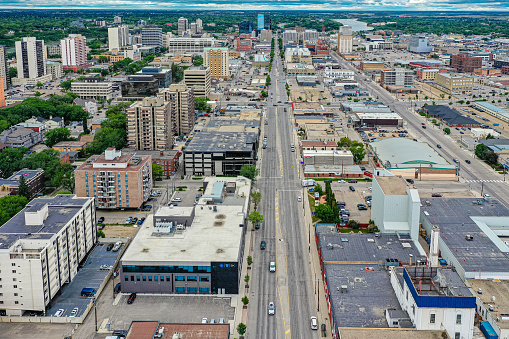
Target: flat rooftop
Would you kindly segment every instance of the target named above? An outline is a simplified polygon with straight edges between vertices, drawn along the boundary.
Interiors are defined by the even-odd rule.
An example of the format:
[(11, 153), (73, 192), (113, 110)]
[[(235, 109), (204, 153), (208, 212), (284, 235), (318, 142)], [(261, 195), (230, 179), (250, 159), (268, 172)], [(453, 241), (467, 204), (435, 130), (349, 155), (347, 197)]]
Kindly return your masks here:
[[(143, 224), (122, 258), (123, 264), (133, 264), (141, 262), (159, 262), (186, 263), (193, 262), (197, 264), (215, 261), (237, 261), (242, 237), (243, 227), (239, 227), (244, 223), (243, 206), (221, 205), (215, 205), (218, 212), (213, 212), (212, 207), (197, 205), (195, 211), (195, 217), (191, 226), (186, 227), (185, 232), (177, 233), (172, 236), (161, 236), (153, 235), (153, 218), (149, 216)], [(164, 215), (165, 207), (161, 212), (157, 212), (157, 216)], [(184, 213), (184, 211), (179, 212), (176, 208), (174, 213)]]
[(375, 179), (381, 188), (385, 195), (407, 195), (407, 184), (404, 178), (397, 176), (389, 177), (391, 176), (376, 176)]
[[(402, 310), (395, 293), (391, 285), (389, 272), (380, 267), (375, 267), (374, 270), (367, 270), (365, 265), (359, 264), (336, 264), (333, 263), (324, 265), (328, 283), (333, 314), (336, 324), (346, 327), (388, 328), (384, 310), (389, 309)], [(342, 290), (342, 286), (346, 286), (346, 290)]]
[[(477, 271), (488, 272), (509, 272), (509, 249), (496, 235), (489, 227), (509, 225), (509, 209), (495, 199), (490, 198), (486, 201), (482, 200), (482, 205), (474, 204), (475, 199), (469, 198), (422, 198), (421, 203), (421, 217), (427, 219), (429, 223), (440, 227), (440, 238), (447, 246), (464, 269), (465, 273)], [(466, 240), (467, 235), (473, 236), (471, 241)], [(429, 200), (429, 205), (425, 202)]]
[(406, 339), (410, 338), (415, 339), (440, 339), (447, 338), (447, 335), (445, 331), (433, 330), (423, 330), (396, 328), (380, 328), (372, 329), (350, 328), (339, 327), (339, 332), (341, 336), (341, 339), (371, 339), (375, 337), (378, 339)]
[(185, 149), (185, 153), (197, 152), (201, 153), (202, 152), (219, 152), (219, 153), (236, 151), (247, 152), (253, 151), (253, 145), (257, 139), (257, 134), (244, 132), (222, 132), (210, 131), (208, 132), (199, 132), (195, 134), (192, 140)]
[[(476, 297), (485, 305), (487, 310), (491, 313), (492, 318), (496, 319), (498, 315), (509, 314), (509, 281), (505, 280), (480, 280), (468, 279), (467, 281), (471, 286)], [(496, 324), (502, 329), (509, 329), (509, 317), (498, 317), (501, 319)], [(489, 305), (498, 306), (498, 311), (489, 311)], [(481, 290), (481, 294), (478, 293), (479, 287)], [(493, 295), (495, 298), (495, 303), (492, 299)]]
[[(8, 249), (19, 239), (26, 239), (30, 240), (43, 239), (50, 239), (57, 233), (72, 219), (87, 202), (94, 198), (78, 198), (74, 195), (58, 195), (52, 198), (37, 198), (28, 203), (25, 208), (4, 224), (0, 229), (0, 249)], [(27, 225), (25, 221), (25, 212), (36, 212), (45, 206), (48, 203), (48, 215), (43, 225)]]

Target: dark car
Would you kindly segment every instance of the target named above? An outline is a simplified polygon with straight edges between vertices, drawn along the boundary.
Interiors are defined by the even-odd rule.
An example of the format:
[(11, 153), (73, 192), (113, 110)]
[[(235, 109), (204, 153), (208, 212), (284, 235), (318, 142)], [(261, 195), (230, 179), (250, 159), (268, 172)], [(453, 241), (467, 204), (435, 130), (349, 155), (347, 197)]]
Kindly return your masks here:
[(438, 193), (434, 193), (433, 192), (432, 197), (442, 197), (442, 195)]
[(352, 186), (349, 186), (350, 191), (354, 192), (355, 190), (356, 189)]
[(346, 202), (341, 201), (337, 201), (337, 205), (340, 206), (341, 205), (342, 206), (346, 206)]
[(111, 251), (114, 246), (113, 242), (112, 244), (111, 242), (109, 245), (108, 243), (107, 250), (107, 251)]
[(103, 224), (99, 224), (98, 227), (99, 230), (103, 230), (105, 227), (105, 225)]
[(369, 208), (364, 204), (358, 204), (357, 206), (359, 210), (366, 210)]
[(112, 335), (114, 336), (121, 337), (125, 337), (127, 335), (127, 331), (123, 330), (116, 330), (114, 331), (113, 331)]
[(121, 283), (117, 283), (114, 288), (115, 293), (119, 293), (121, 290)]
[(131, 224), (136, 224), (138, 220), (138, 218), (136, 217), (132, 219)]
[(97, 223), (103, 223), (105, 219), (104, 217), (100, 217), (97, 221)]
[(132, 304), (136, 298), (136, 293), (131, 293), (127, 301), (127, 304)]
[(407, 182), (411, 184), (414, 184), (414, 180), (412, 179), (406, 179)]
[(439, 144), (437, 144), (437, 148), (441, 148), (443, 147)]
[(357, 183), (357, 180), (349, 180), (348, 183)]
[(261, 241), (260, 245), (260, 249), (263, 250), (267, 249), (266, 248), (266, 243), (265, 241)]
[(467, 160), (464, 161), (468, 164), (471, 164), (471, 161), (467, 159)]

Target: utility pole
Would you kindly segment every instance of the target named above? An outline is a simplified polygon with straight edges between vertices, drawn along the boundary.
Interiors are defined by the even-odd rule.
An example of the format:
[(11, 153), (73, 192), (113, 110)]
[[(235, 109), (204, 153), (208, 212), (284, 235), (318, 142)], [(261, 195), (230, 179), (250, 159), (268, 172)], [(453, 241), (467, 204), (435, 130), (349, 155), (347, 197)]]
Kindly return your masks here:
[(98, 323), (97, 316), (96, 299), (94, 296), (93, 302), (94, 306), (95, 320), (95, 327), (97, 333), (98, 330)]

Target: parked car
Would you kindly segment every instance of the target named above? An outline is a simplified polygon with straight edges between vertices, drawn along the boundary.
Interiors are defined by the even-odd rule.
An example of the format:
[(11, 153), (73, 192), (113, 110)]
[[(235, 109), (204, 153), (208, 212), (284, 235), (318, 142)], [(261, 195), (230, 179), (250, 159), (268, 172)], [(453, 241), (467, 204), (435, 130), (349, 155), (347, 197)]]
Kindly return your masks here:
[(433, 192), (432, 197), (441, 197), (443, 196), (439, 193), (434, 193)]
[(79, 311), (79, 308), (75, 307), (75, 309), (74, 307), (69, 317), (76, 317)]
[(105, 225), (103, 224), (99, 224), (98, 228), (99, 230), (103, 230), (105, 227)]
[(357, 183), (358, 181), (354, 179), (353, 180), (349, 180), (348, 183)]
[(112, 244), (111, 242), (109, 245), (108, 243), (107, 250), (107, 251), (111, 251), (114, 246), (113, 242)]
[(117, 293), (121, 292), (121, 283), (117, 283), (114, 288), (114, 292)]
[(206, 318), (202, 318), (202, 324), (204, 324), (208, 323), (208, 319)]
[(172, 199), (172, 202), (180, 202), (183, 200), (179, 197), (176, 197)]
[(127, 301), (127, 304), (132, 304), (136, 298), (136, 293), (131, 293)]
[(265, 241), (261, 241), (260, 245), (260, 249), (263, 250), (267, 249), (266, 248), (266, 243)]
[(354, 192), (355, 190), (356, 189), (352, 186), (349, 186), (350, 191)]
[(103, 223), (105, 219), (104, 217), (100, 217), (97, 221), (98, 225), (100, 223)]
[(311, 329), (314, 330), (318, 330), (318, 326), (317, 317), (313, 316), (311, 318)]
[(125, 224), (131, 224), (132, 218), (133, 217), (128, 217), (125, 222)]
[(63, 309), (59, 309), (55, 314), (54, 316), (56, 317), (60, 317), (64, 314), (65, 310)]
[(136, 224), (138, 220), (138, 218), (136, 217), (134, 217), (131, 222), (132, 224)]
[(368, 209), (367, 205), (363, 204), (358, 204), (357, 206), (359, 210), (366, 210)]
[(114, 336), (121, 337), (125, 337), (127, 335), (127, 331), (125, 330), (116, 330), (114, 331), (113, 331), (112, 335)]

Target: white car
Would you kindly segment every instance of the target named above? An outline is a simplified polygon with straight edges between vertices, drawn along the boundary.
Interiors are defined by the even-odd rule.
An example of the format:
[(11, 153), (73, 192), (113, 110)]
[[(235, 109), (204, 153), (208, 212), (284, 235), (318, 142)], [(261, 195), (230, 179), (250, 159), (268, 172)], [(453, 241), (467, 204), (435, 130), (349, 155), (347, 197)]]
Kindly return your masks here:
[(269, 302), (268, 313), (270, 315), (274, 315), (275, 313), (275, 307), (273, 302)]
[(298, 202), (301, 202), (302, 200), (301, 196), (298, 197)]
[(80, 308), (75, 307), (74, 309), (73, 307), (72, 313), (71, 311), (70, 317), (76, 317), (78, 313), (79, 309)]
[(206, 318), (202, 318), (202, 323), (204, 324), (208, 323), (208, 319)]
[(181, 198), (177, 197), (175, 198), (174, 199), (173, 197), (172, 202), (180, 202), (183, 200)]
[(311, 329), (314, 330), (318, 330), (318, 326), (317, 317), (313, 316), (311, 318)]
[(276, 270), (276, 263), (273, 259), (272, 261), (271, 259), (269, 267), (270, 272), (275, 272)]
[(65, 311), (64, 309), (59, 309), (55, 314), (54, 316), (57, 317), (61, 317)]

